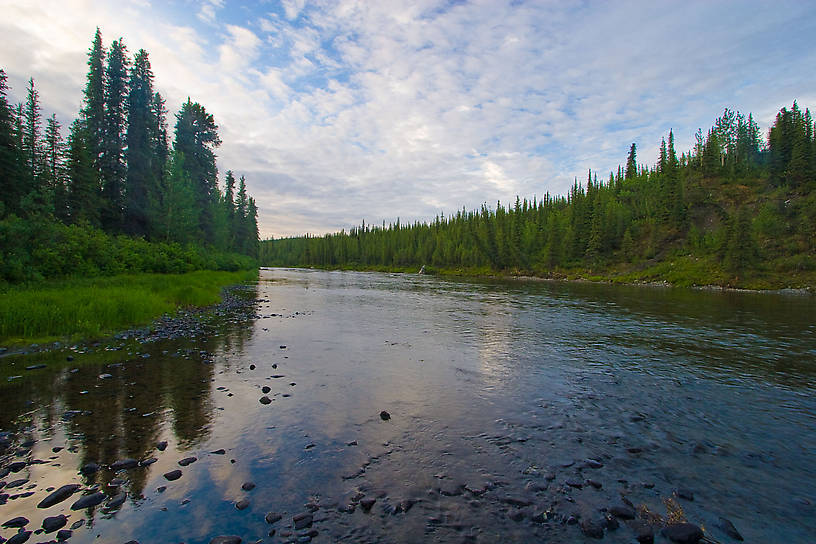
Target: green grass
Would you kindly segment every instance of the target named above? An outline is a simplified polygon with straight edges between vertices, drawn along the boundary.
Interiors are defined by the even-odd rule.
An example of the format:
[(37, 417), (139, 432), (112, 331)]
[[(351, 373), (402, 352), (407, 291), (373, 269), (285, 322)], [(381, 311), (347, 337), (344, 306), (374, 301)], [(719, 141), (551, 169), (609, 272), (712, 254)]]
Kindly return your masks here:
[(199, 271), (183, 274), (141, 274), (81, 279), (69, 279), (11, 288), (0, 294), (0, 345), (7, 346), (65, 338), (93, 338), (130, 327), (145, 325), (161, 315), (176, 312), (179, 307), (203, 307), (220, 302), (221, 287), (257, 278), (257, 270), (238, 272)]

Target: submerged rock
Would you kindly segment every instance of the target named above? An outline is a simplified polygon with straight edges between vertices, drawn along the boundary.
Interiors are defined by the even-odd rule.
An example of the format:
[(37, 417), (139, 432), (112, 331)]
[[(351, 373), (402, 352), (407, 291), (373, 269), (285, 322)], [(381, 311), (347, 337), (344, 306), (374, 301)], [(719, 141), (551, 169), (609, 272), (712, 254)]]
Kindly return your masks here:
[(77, 484), (68, 484), (62, 486), (43, 499), (37, 506), (39, 508), (48, 508), (65, 500), (75, 493), (81, 486)]
[(635, 518), (635, 511), (630, 507), (626, 505), (614, 505), (609, 509), (609, 513), (616, 517), (626, 520), (630, 520)]
[(744, 541), (743, 537), (735, 527), (731, 521), (723, 517), (720, 516), (718, 526), (730, 537), (738, 541)]
[(247, 508), (250, 504), (250, 501), (247, 499), (243, 499), (235, 503), (235, 508), (239, 510), (243, 510)]
[(174, 481), (179, 479), (182, 475), (182, 471), (178, 469), (167, 472), (162, 476), (169, 481)]
[(249, 491), (255, 488), (256, 486), (257, 485), (250, 481), (246, 482), (244, 482), (241, 487), (245, 491)]
[(2, 524), (3, 527), (12, 528), (18, 528), (23, 527), (29, 523), (29, 521), (26, 517), (18, 516), (7, 521)]
[(45, 518), (42, 523), (42, 527), (46, 533), (50, 533), (59, 530), (67, 524), (67, 517), (62, 514), (59, 515)]
[(282, 515), (276, 512), (268, 512), (265, 517), (265, 521), (269, 524), (273, 524), (282, 519)]
[(239, 536), (217, 536), (210, 540), (209, 544), (241, 544), (242, 540)]
[(311, 527), (313, 520), (313, 515), (310, 513), (301, 513), (293, 516), (293, 522), (295, 530), (300, 530), (306, 528)]
[(594, 520), (595, 519), (586, 518), (582, 519), (579, 525), (581, 530), (584, 535), (591, 538), (600, 539), (604, 538), (604, 528), (602, 524)]
[(92, 494), (83, 496), (72, 505), (71, 508), (73, 510), (80, 510), (98, 505), (106, 499), (106, 495), (101, 492), (97, 492)]
[(703, 537), (703, 533), (699, 526), (689, 523), (679, 523), (665, 527), (661, 532), (663, 536), (664, 536), (673, 542), (680, 544), (697, 544)]
[(110, 465), (111, 470), (117, 471), (120, 470), (126, 470), (131, 469), (137, 467), (139, 463), (138, 460), (131, 458), (126, 458), (116, 461)]

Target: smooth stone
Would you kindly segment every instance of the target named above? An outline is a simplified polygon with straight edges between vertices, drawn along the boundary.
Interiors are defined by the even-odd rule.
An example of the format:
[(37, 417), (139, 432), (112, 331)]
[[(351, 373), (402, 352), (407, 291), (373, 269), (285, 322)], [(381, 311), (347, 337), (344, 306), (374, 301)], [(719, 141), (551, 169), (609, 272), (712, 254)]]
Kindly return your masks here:
[(80, 485), (76, 484), (68, 484), (62, 486), (41, 501), (37, 506), (39, 508), (48, 508), (65, 500), (75, 493), (76, 491), (80, 489)]
[(106, 494), (99, 492), (97, 492), (92, 494), (83, 496), (72, 505), (71, 508), (73, 510), (80, 510), (98, 505), (106, 499)]
[(80, 473), (84, 475), (88, 475), (96, 473), (100, 468), (98, 464), (93, 462), (89, 462), (80, 469)]
[(160, 451), (165, 451), (168, 446), (168, 442), (166, 441), (162, 441), (156, 444), (156, 448)]
[(389, 420), (391, 417), (389, 413), (386, 411), (384, 410), (380, 412), (380, 418), (384, 421)]
[(72, 535), (73, 534), (71, 530), (63, 529), (57, 532), (57, 540), (61, 542), (70, 539)]
[(23, 527), (29, 523), (29, 521), (26, 517), (18, 516), (7, 521), (2, 524), (3, 527), (12, 528), (18, 528)]
[(723, 517), (720, 517), (718, 525), (729, 537), (738, 541), (743, 541), (744, 539), (737, 529), (735, 527), (731, 521)]
[(583, 466), (586, 468), (589, 468), (596, 469), (604, 467), (603, 463), (595, 459), (585, 459)]
[(23, 461), (19, 461), (11, 463), (8, 466), (8, 470), (13, 473), (17, 473), (23, 469), (27, 466), (27, 463)]
[(152, 458), (145, 459), (140, 461), (139, 464), (140, 466), (145, 467), (157, 462), (158, 459), (154, 457), (150, 457)]
[(5, 544), (21, 544), (27, 541), (30, 537), (32, 533), (31, 531), (23, 531), (17, 533), (7, 540)]
[(79, 519), (81, 520), (78, 520), (73, 523), (72, 524), (70, 528), (73, 530), (75, 530), (81, 527), (85, 524), (85, 520), (83, 519)]
[(125, 502), (127, 498), (127, 493), (123, 492), (118, 494), (112, 498), (106, 503), (106, 507), (112, 509), (117, 508)]
[(247, 508), (250, 504), (250, 501), (246, 499), (243, 499), (235, 503), (235, 508), (239, 510), (243, 510)]
[(166, 473), (162, 476), (169, 481), (174, 481), (179, 479), (182, 475), (182, 471), (177, 469)]
[(652, 528), (648, 526), (644, 525), (637, 529), (636, 540), (641, 544), (653, 544), (654, 540), (654, 534)]
[(272, 402), (270, 398), (265, 395), (259, 399), (259, 401), (260, 403), (266, 405), (270, 404)]
[(257, 485), (252, 482), (246, 482), (242, 484), (241, 488), (246, 491), (249, 491), (255, 488), (256, 486)]
[(210, 452), (212, 454), (220, 455), (224, 455), (226, 452), (224, 448), (220, 449)]
[(278, 513), (274, 512), (268, 512), (265, 517), (265, 521), (269, 524), (273, 524), (282, 519), (282, 515)]
[(692, 491), (686, 488), (679, 488), (675, 491), (678, 497), (689, 501), (693, 501), (694, 500), (694, 496)]
[(217, 536), (210, 540), (209, 544), (241, 544), (242, 540), (239, 536)]
[(66, 525), (68, 520), (66, 516), (62, 514), (59, 515), (45, 518), (42, 523), (42, 527), (46, 533), (50, 533), (60, 529)]
[(17, 479), (7, 483), (5, 487), (8, 489), (13, 488), (20, 487), (25, 484), (29, 482), (29, 479), (25, 478), (21, 479)]
[(183, 459), (178, 462), (179, 465), (184, 467), (189, 465), (197, 461), (197, 457), (191, 456), (193, 457), (188, 457)]
[(110, 374), (108, 373), (104, 373), (99, 375), (99, 379), (108, 379), (114, 377)]
[(266, 394), (270, 392), (271, 390), (272, 389), (268, 386), (263, 386), (262, 389), (262, 393)]
[(138, 466), (138, 460), (131, 458), (127, 458), (125, 459), (117, 460), (110, 466), (111, 470), (117, 471), (120, 470), (125, 469), (125, 470), (134, 468)]
[(255, 370), (256, 366), (253, 364), (252, 364), (249, 366), (250, 370)]
[(293, 516), (293, 522), (295, 530), (300, 530), (306, 528), (311, 527), (313, 522), (313, 515), (310, 513), (300, 513)]
[(673, 542), (680, 544), (697, 544), (703, 537), (703, 533), (699, 526), (689, 523), (680, 523), (676, 524), (670, 525), (662, 529), (661, 534)]
[(604, 529), (602, 525), (596, 521), (592, 519), (582, 519), (579, 525), (581, 530), (584, 535), (591, 538), (600, 539), (604, 538)]
[(635, 510), (625, 505), (614, 505), (609, 508), (609, 513), (616, 517), (627, 520), (635, 519)]

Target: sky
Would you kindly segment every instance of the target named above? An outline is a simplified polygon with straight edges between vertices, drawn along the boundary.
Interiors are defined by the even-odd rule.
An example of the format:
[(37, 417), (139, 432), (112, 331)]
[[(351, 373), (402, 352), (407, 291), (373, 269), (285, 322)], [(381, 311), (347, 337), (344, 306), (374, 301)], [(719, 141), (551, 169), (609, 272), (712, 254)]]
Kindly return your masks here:
[(697, 128), (707, 131), (726, 107), (753, 115), (765, 131), (779, 109), (797, 100), (801, 107), (816, 107), (816, 3), (809, 1), (544, 1), (328, 0), (188, 1), (0, 0), (0, 67), (9, 75), (10, 101), (22, 101), (28, 77), (34, 77), (45, 116), (55, 112), (66, 128), (79, 111), (87, 70), (87, 54), (97, 25), (107, 46), (121, 36), (132, 54), (142, 47), (148, 51), (158, 89), (173, 114), (188, 96), (214, 115), (223, 144), (217, 150), (220, 179), (228, 169), (246, 177), (248, 189), (258, 203), (261, 238), (332, 232), (366, 223), (429, 221), (439, 214), (546, 194), (565, 194), (575, 178), (584, 182), (589, 168), (605, 179), (624, 162), (631, 143), (637, 143), (639, 163), (654, 164), (661, 139), (673, 129), (678, 153), (691, 148)]

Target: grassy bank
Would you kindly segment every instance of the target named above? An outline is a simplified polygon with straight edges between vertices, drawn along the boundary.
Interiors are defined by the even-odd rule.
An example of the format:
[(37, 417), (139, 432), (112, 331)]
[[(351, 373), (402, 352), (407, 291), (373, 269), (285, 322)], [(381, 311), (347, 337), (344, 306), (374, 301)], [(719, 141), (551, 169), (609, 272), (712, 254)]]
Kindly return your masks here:
[(257, 270), (236, 272), (199, 271), (182, 274), (141, 274), (91, 278), (55, 280), (22, 287), (8, 288), (0, 294), (0, 347), (47, 341), (62, 338), (93, 338), (130, 327), (144, 325), (163, 314), (175, 312), (179, 307), (206, 306), (219, 302), (222, 287), (256, 279)]
[[(455, 277), (533, 277), (549, 279), (592, 281), (625, 284), (664, 283), (679, 287), (691, 287), (714, 286), (726, 288), (759, 290), (798, 289), (816, 290), (816, 271), (787, 266), (783, 263), (769, 263), (763, 267), (737, 275), (727, 272), (716, 259), (686, 255), (673, 257), (667, 261), (630, 263), (595, 269), (557, 267), (550, 270), (531, 270), (511, 269), (498, 271), (488, 267), (448, 267), (426, 266), (426, 274)], [(418, 266), (337, 266), (313, 267), (330, 270), (350, 270), (407, 273), (418, 273)]]

